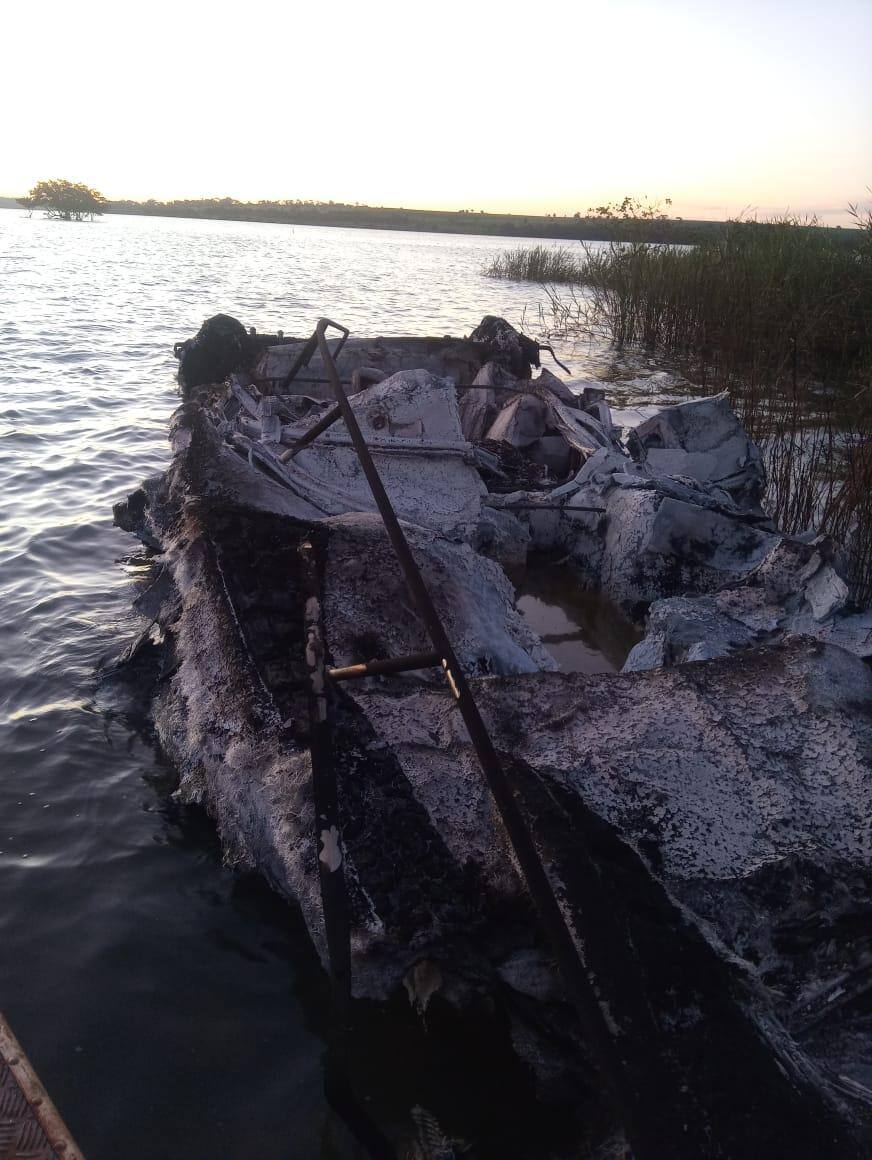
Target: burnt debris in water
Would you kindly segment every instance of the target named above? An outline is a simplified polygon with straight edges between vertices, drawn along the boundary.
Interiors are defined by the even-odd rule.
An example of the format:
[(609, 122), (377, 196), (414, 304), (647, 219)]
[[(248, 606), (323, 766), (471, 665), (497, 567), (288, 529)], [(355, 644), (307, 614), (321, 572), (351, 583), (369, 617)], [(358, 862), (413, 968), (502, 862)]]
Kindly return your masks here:
[[(344, 1014), (331, 1034), (331, 1060), (361, 1095), (364, 1011), (405, 1009), (410, 1027), (433, 1020), (433, 1051), (462, 1053), (467, 1032), (512, 1081), (512, 1122), (539, 1125), (529, 1136), (513, 1132), (518, 1157), (611, 1156), (630, 1145), (637, 1157), (853, 1157), (869, 1151), (868, 946), (872, 724), (872, 619), (849, 607), (834, 553), (824, 541), (785, 539), (765, 516), (761, 459), (722, 395), (667, 408), (625, 442), (600, 383), (567, 382), (538, 367), (541, 347), (491, 316), (466, 339), (263, 339), (223, 320), (178, 349), (186, 398), (172, 422), (173, 464), (116, 508), (116, 521), (161, 553), (151, 635), (171, 656), (153, 690), (154, 727), (179, 776), (178, 796), (210, 811), (230, 861), (256, 870), (300, 906)], [(520, 614), (513, 579), (540, 562), (631, 619), (607, 672), (562, 672), (532, 620)], [(395, 1080), (406, 1109), (381, 1107), (377, 1137), (481, 1157), (507, 1154), (491, 1108), (464, 1106), (405, 1072)], [(313, 741), (319, 720), (330, 742), (338, 824), (319, 828), (312, 796)], [(322, 888), (325, 872), (341, 873), (348, 906), (339, 926)], [(383, 507), (386, 499), (410, 557), (404, 562)], [(487, 787), (479, 765), (489, 743), (496, 765)], [(484, 738), (469, 727), (468, 701), (480, 708)], [(347, 947), (351, 980), (337, 972), (337, 947)], [(424, 582), (430, 612), (417, 599), (409, 568)], [(553, 1108), (553, 1132), (542, 1128), (541, 1107)], [(376, 504), (367, 462), (385, 490)], [(320, 579), (302, 569), (303, 545)]]

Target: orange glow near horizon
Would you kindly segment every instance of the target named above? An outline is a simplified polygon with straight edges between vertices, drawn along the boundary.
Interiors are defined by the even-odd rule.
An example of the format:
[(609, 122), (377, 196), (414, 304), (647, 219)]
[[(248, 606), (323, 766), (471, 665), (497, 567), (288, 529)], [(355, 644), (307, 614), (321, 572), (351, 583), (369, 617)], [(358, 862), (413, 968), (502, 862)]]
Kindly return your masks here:
[(743, 212), (816, 214), (824, 221), (847, 224), (846, 204), (868, 200), (872, 169), (872, 7), (863, 0), (835, 0), (826, 7), (803, 0), (734, 0), (729, 5), (687, 0), (545, 3), (536, 9), (476, 7), (452, 1), (413, 10), (389, 0), (354, 7), (342, 0), (330, 14), (254, 0), (242, 9), (221, 0), (210, 8), (158, 0), (145, 13), (96, 0), (87, 16), (51, 0), (38, 8), (9, 8), (0, 20), (8, 51), (0, 87), (6, 111), (0, 192), (14, 197), (45, 177), (62, 176), (94, 186), (111, 198), (233, 197), (242, 200), (298, 198), (421, 208), (569, 214), (628, 195), (673, 199), (673, 215), (718, 219)]

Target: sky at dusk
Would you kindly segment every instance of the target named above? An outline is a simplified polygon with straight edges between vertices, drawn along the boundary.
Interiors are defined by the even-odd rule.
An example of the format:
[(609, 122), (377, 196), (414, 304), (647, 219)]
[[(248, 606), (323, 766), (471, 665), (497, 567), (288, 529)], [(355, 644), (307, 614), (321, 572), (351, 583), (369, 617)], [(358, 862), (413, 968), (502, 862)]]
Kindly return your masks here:
[(763, 215), (790, 210), (844, 223), (847, 202), (868, 201), (872, 170), (872, 1), (746, 0), (643, 3), (609, 0), (529, 4), (337, 2), (329, 6), (249, 0), (247, 4), (166, 2), (130, 6), (95, 0), (85, 9), (49, 0), (39, 5), (6, 5), (0, 20), (5, 51), (0, 83), (4, 116), (0, 194), (17, 196), (42, 178), (57, 176), (93, 185), (111, 198), (230, 196), (244, 200), (298, 198), (434, 208), (570, 213), (630, 194), (673, 199), (672, 212), (687, 217), (721, 218), (747, 210)]

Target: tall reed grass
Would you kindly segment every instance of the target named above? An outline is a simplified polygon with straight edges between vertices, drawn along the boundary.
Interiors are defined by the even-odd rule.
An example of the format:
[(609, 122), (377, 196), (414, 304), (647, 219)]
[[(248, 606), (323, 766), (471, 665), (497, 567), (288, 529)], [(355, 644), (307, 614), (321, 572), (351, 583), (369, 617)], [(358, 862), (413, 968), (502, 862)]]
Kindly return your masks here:
[(750, 435), (761, 446), (768, 468), (767, 506), (777, 525), (790, 534), (820, 527), (844, 545), (845, 561), (857, 602), (872, 603), (872, 214), (855, 212), (857, 230), (824, 230), (795, 219), (732, 222), (721, 235), (692, 248), (616, 243), (606, 249), (585, 249), (574, 280), (581, 285), (562, 292), (550, 286), (551, 332), (610, 335), (616, 346), (636, 346), (660, 353), (685, 366), (705, 390), (729, 390), (735, 409)]
[(585, 251), (579, 247), (552, 247), (538, 245), (531, 247), (521, 247), (503, 252), (481, 271), (485, 276), (521, 281), (531, 281), (549, 284), (577, 283), (581, 280), (583, 259)]
[(720, 236), (693, 248), (633, 244), (586, 250), (577, 277), (589, 290), (597, 318), (607, 323), (616, 344), (636, 344), (675, 356), (690, 355), (715, 375), (753, 371), (755, 378), (771, 381), (793, 380), (798, 374), (828, 375), (833, 369), (840, 376), (862, 370), (872, 343), (870, 300), (872, 293), (872, 253), (861, 243), (863, 230), (854, 245), (844, 243), (841, 231), (825, 231), (795, 220), (731, 222)]

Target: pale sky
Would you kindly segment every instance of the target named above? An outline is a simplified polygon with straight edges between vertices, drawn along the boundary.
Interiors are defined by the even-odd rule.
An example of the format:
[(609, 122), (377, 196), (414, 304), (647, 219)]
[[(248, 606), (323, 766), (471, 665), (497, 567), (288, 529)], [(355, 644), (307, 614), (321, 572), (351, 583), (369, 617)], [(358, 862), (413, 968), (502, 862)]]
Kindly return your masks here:
[(672, 213), (718, 219), (741, 211), (818, 213), (827, 222), (843, 221), (846, 203), (868, 199), (872, 176), (872, 0), (665, 0), (649, 4), (628, 0), (542, 0), (537, 4), (363, 0), (301, 5), (277, 0), (123, 3), (94, 0), (83, 8), (66, 0), (5, 4), (0, 19), (3, 126), (0, 195), (18, 195), (43, 178), (57, 176), (85, 182), (112, 198), (230, 196), (242, 199), (305, 198), (420, 207), (570, 213), (628, 194), (673, 199)]

